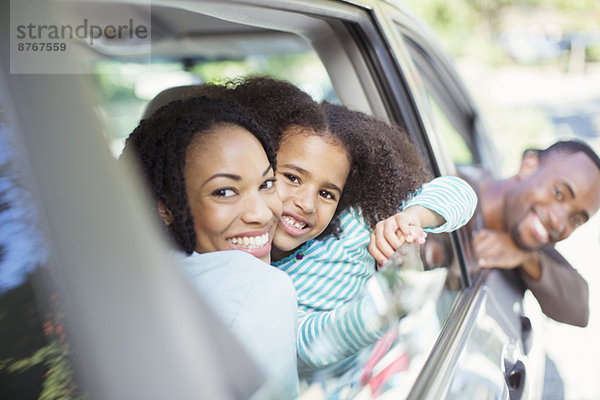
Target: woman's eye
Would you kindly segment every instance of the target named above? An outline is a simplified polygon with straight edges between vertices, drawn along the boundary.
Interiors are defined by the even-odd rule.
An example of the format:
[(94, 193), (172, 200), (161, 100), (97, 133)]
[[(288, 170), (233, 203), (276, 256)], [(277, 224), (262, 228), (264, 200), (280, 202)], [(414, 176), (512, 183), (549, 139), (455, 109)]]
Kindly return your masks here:
[(275, 184), (275, 179), (269, 179), (267, 180), (261, 184), (260, 189), (263, 190), (267, 190), (273, 188)]
[(224, 189), (219, 189), (212, 192), (212, 194), (213, 196), (226, 198), (234, 196), (236, 194), (235, 190), (228, 188)]
[(290, 174), (284, 174), (284, 175), (287, 179), (293, 183), (299, 183), (300, 181), (298, 177), (294, 175)]
[(328, 199), (335, 200), (335, 196), (334, 194), (330, 192), (325, 190), (321, 190), (319, 193), (320, 196), (326, 199)]

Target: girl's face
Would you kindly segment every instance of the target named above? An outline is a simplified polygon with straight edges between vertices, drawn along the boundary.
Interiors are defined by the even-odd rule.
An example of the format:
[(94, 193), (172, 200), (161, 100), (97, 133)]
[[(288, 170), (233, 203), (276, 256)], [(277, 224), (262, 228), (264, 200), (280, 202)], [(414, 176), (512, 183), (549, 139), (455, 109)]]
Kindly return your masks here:
[(194, 228), (197, 236), (195, 250), (200, 253), (222, 250), (243, 250), (269, 263), (270, 259), (271, 244), (277, 222), (282, 213), (282, 204), (274, 185), (275, 180), (274, 172), (260, 143), (252, 134), (245, 129), (236, 125), (222, 125), (200, 139), (193, 141), (187, 149), (184, 175), (189, 203), (194, 220)]
[(299, 128), (290, 128), (284, 133), (277, 154), (277, 178), (278, 182), (277, 191), (283, 203), (283, 213), (278, 223), (273, 242), (276, 251), (284, 253), (276, 255), (282, 256), (323, 232), (330, 222), (336, 209), (350, 170), (350, 161), (347, 153), (340, 143), (329, 137), (323, 137), (300, 131)]

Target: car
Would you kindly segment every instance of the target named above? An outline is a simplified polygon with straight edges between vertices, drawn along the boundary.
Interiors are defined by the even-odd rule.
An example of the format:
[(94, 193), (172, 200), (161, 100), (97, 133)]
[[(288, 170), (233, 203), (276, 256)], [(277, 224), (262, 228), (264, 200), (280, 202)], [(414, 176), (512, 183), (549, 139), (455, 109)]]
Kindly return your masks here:
[[(77, 1), (33, 3), (1, 0), (2, 29), (0, 76), (0, 283), (0, 398), (209, 398), (214, 399), (249, 398), (265, 380), (243, 348), (218, 321), (206, 303), (175, 268), (135, 168), (118, 160), (125, 138), (138, 123), (149, 101), (167, 88), (209, 82), (222, 82), (259, 73), (290, 81), (320, 101), (338, 102), (405, 127), (434, 175), (457, 175), (457, 166), (483, 166), (493, 171), (497, 157), (490, 145), (483, 118), (455, 70), (452, 61), (426, 25), (399, 1), (371, 0), (193, 0), (183, 1), (151, 0)], [(477, 271), (468, 233), (463, 229), (449, 234), (431, 235), (412, 264), (403, 266), (421, 271), (421, 305), (417, 311), (394, 321), (391, 333), (359, 353), (350, 369), (303, 383), (302, 396), (320, 398), (369, 398), (385, 396), (410, 399), (540, 399), (545, 375), (539, 309), (529, 303), (507, 274), (496, 270)], [(443, 270), (443, 281), (432, 291), (430, 275)], [(430, 258), (434, 248), (444, 257)]]

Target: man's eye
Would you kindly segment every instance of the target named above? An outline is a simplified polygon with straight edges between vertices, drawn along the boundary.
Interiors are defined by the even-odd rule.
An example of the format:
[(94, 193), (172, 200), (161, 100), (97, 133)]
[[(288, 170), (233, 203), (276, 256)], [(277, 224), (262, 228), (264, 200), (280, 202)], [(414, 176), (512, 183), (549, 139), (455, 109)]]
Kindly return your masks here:
[(284, 174), (284, 175), (287, 179), (293, 183), (299, 183), (300, 181), (298, 177), (294, 175), (290, 174)]
[(219, 189), (212, 192), (212, 194), (213, 196), (226, 198), (234, 196), (236, 194), (235, 190), (228, 188), (224, 189)]
[(334, 199), (336, 199), (334, 194), (330, 192), (325, 190), (321, 190), (319, 193), (320, 196), (326, 199), (336, 200)]
[(572, 219), (572, 224), (576, 227), (583, 224), (585, 221), (583, 217), (579, 215), (574, 215), (570, 218)]
[(556, 199), (560, 201), (564, 200), (564, 196), (562, 192), (558, 187), (554, 186), (554, 194)]
[(263, 190), (267, 190), (273, 188), (275, 184), (275, 179), (269, 179), (267, 180), (261, 184), (260, 189)]

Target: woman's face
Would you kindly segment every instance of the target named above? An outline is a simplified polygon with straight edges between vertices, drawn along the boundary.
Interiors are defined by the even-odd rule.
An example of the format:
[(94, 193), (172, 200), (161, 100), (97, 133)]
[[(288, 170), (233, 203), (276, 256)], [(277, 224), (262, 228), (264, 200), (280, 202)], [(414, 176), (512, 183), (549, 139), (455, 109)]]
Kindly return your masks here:
[(329, 224), (335, 212), (350, 170), (350, 161), (347, 153), (340, 143), (329, 137), (319, 136), (301, 131), (297, 128), (290, 128), (283, 135), (277, 155), (277, 191), (283, 203), (283, 213), (278, 223), (273, 242), (275, 249), (285, 253), (293, 250), (305, 242), (319, 235)]
[(270, 259), (271, 244), (277, 222), (282, 213), (282, 204), (274, 185), (274, 172), (260, 143), (253, 135), (244, 128), (231, 124), (214, 128), (212, 132), (191, 143), (187, 150), (184, 174), (188, 199), (194, 221), (194, 228), (197, 236), (195, 250), (200, 253), (222, 250), (241, 250), (249, 253), (268, 263)]

